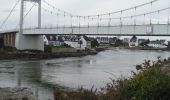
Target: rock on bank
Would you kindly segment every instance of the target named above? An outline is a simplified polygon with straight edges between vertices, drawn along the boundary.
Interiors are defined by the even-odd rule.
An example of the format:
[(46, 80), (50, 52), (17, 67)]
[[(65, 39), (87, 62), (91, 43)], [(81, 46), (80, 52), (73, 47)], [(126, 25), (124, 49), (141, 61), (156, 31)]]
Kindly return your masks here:
[(37, 100), (35, 96), (34, 97), (33, 92), (31, 92), (31, 90), (27, 88), (21, 88), (17, 87), (15, 88), (0, 88), (0, 100)]

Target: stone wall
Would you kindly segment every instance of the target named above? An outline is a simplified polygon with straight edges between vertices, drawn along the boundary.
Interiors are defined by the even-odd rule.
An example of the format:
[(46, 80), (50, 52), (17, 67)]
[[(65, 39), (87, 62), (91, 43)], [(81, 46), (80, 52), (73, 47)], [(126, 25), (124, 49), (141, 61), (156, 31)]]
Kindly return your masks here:
[(52, 53), (73, 53), (77, 52), (77, 50), (73, 48), (52, 48)]
[(8, 46), (15, 47), (16, 33), (17, 32), (11, 32), (3, 34), (4, 46)]

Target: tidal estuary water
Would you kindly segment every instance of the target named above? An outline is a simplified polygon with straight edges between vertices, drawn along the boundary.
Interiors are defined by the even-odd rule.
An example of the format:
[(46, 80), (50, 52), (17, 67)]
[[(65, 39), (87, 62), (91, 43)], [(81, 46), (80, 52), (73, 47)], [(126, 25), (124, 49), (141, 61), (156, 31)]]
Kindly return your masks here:
[(97, 88), (103, 87), (106, 83), (110, 82), (110, 78), (112, 78), (116, 79), (121, 77), (121, 75), (127, 77), (131, 75), (131, 70), (135, 70), (135, 66), (136, 64), (140, 64), (146, 59), (152, 60), (156, 60), (157, 57), (160, 56), (164, 58), (170, 57), (170, 52), (164, 51), (152, 51), (134, 50), (112, 49), (113, 50), (109, 50), (105, 51), (93, 56), (80, 57), (70, 58), (48, 59), (49, 60), (1, 60), (0, 63), (0, 87), (14, 87), (18, 86), (31, 88), (34, 93), (39, 99), (40, 100), (53, 100), (53, 91), (54, 87), (59, 89), (72, 88), (77, 88), (82, 86), (89, 89), (93, 86)]

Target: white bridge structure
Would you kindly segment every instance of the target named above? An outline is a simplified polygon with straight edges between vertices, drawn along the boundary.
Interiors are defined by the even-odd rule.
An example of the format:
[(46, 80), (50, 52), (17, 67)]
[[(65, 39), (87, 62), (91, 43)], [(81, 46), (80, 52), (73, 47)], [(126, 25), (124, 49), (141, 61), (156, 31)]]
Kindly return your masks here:
[(104, 36), (134, 36), (132, 35), (141, 36), (170, 36), (170, 25), (164, 24), (153, 24), (151, 25), (136, 25), (135, 27), (132, 25), (126, 25), (119, 27), (121, 26), (110, 26), (108, 31), (108, 27), (106, 26), (99, 26), (101, 27), (92, 26), (88, 28), (89, 27), (65, 27), (64, 29), (61, 27), (55, 28), (57, 27), (46, 28), (42, 28), (26, 29), (22, 30), (24, 31), (23, 34), (28, 35), (47, 35), (49, 34), (54, 35), (52, 34), (61, 35), (92, 35), (97, 36), (95, 35)]
[[(164, 0), (155, 0), (129, 8), (118, 11), (101, 14), (93, 15), (82, 16), (73, 14), (62, 10), (57, 8), (53, 5), (44, 0), (18, 0), (16, 4), (21, 3), (20, 11), (20, 19), (19, 28), (8, 30), (10, 29), (3, 30), (3, 26), (7, 20), (2, 23), (0, 32), (4, 40), (4, 44), (7, 46), (11, 46), (15, 47), (20, 50), (30, 49), (39, 50), (44, 50), (44, 44), (43, 35), (48, 35), (52, 34), (61, 35), (88, 35), (97, 36), (95, 35), (104, 36), (134, 36), (132, 35), (141, 36), (170, 36), (170, 3), (166, 6), (161, 6), (164, 8), (157, 8), (160, 6), (160, 2), (164, 2)], [(33, 18), (33, 22), (25, 19), (29, 14), (35, 5), (38, 9), (38, 14), (37, 18)], [(26, 2), (32, 2), (33, 5), (28, 12), (24, 15)], [(42, 7), (42, 3), (47, 6), (49, 9)], [(37, 21), (36, 25), (32, 25)], [(145, 9), (142, 12), (141, 9)], [(50, 16), (56, 16), (53, 18)], [(14, 10), (12, 9), (11, 13)], [(146, 9), (144, 8), (149, 7)]]

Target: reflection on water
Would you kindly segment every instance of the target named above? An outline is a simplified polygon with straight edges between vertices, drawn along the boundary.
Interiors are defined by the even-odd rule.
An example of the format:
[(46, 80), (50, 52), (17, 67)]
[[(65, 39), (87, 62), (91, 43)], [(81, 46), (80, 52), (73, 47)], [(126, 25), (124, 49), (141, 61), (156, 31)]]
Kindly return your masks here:
[(34, 92), (34, 93), (39, 99), (40, 100), (53, 100), (53, 91), (54, 87), (60, 89), (64, 89), (64, 87), (75, 88), (82, 86), (86, 88), (90, 88), (94, 85), (97, 88), (102, 87), (108, 82), (110, 82), (109, 78), (111, 77), (116, 78), (120, 77), (121, 75), (128, 76), (130, 75), (131, 70), (134, 70), (134, 65), (142, 63), (145, 59), (149, 59), (153, 60), (157, 58), (159, 56), (166, 57), (170, 56), (170, 52), (156, 51), (136, 51), (126, 50), (112, 49), (114, 50), (110, 50), (102, 52), (101, 51), (98, 55), (92, 56), (81, 57), (73, 58), (63, 58), (59, 59), (43, 60), (37, 60), (33, 61), (27, 60), (14, 60), (10, 61), (6, 60), (4, 61), (0, 61), (0, 87), (14, 87), (19, 86), (31, 88)]

